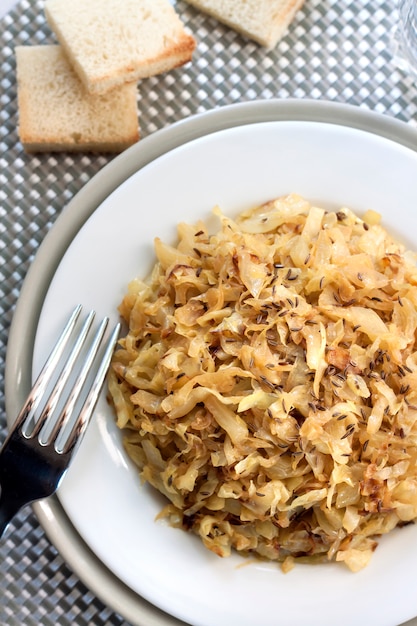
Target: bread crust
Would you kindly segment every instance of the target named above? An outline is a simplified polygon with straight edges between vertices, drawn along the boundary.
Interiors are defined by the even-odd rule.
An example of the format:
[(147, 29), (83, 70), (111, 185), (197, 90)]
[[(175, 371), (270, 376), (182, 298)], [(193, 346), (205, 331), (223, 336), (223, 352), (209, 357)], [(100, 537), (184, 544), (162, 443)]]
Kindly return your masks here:
[(88, 92), (92, 94), (103, 94), (126, 83), (132, 83), (153, 76), (165, 73), (183, 65), (191, 60), (196, 44), (194, 38), (186, 35), (181, 41), (157, 56), (146, 59), (146, 64), (130, 61), (123, 65), (119, 66), (117, 72), (112, 69), (103, 68), (94, 74), (88, 72), (77, 56), (74, 56), (73, 52), (63, 40), (62, 45), (68, 58), (70, 59), (74, 69), (82, 81)]

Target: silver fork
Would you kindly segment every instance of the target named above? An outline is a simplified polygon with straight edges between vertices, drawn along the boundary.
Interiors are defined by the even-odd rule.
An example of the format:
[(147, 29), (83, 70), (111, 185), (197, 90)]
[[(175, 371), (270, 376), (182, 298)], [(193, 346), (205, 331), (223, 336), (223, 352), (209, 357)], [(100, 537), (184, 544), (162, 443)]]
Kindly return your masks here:
[(116, 325), (107, 341), (103, 342), (109, 318), (104, 319), (90, 341), (89, 337), (95, 315), (94, 311), (90, 312), (78, 333), (66, 359), (63, 358), (65, 350), (74, 334), (82, 308), (79, 304), (74, 310), (36, 381), (0, 451), (0, 538), (16, 513), (25, 505), (55, 493), (85, 433), (104, 382), (119, 333), (120, 324)]

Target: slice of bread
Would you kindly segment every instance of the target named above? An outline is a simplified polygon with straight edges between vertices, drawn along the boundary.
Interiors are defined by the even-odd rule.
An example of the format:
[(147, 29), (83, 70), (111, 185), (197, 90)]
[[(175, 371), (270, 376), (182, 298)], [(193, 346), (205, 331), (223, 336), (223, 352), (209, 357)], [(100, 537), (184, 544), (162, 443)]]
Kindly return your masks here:
[(168, 0), (87, 0), (46, 0), (44, 7), (46, 17), (59, 42), (63, 47), (73, 67), (90, 93), (103, 93), (125, 82), (132, 82), (168, 71), (191, 60), (196, 44), (195, 39), (185, 31), (184, 25)]
[(269, 49), (273, 49), (286, 32), (296, 13), (303, 4), (304, 0), (184, 0), (190, 4), (228, 26)]
[(127, 84), (107, 94), (99, 96), (88, 94), (72, 69), (60, 45), (39, 45), (37, 46), (19, 46), (15, 47), (18, 99), (19, 123), (19, 136), (25, 150), (29, 152), (46, 151), (67, 151), (120, 152), (139, 140), (139, 131), (137, 105), (137, 85)]

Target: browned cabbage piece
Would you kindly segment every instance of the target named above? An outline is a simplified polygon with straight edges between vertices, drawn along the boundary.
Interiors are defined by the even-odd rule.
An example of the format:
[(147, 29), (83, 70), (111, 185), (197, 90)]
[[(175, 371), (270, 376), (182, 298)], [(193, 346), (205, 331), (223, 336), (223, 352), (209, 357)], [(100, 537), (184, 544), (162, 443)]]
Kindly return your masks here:
[(197, 533), (207, 548), (224, 557), (233, 549), (280, 562), (287, 571), (297, 559), (343, 561), (353, 572), (366, 566), (377, 544), (375, 538), (417, 518), (417, 275), (414, 256), (388, 235), (372, 210), (361, 219), (346, 207), (330, 213), (294, 194), (261, 205), (232, 219), (215, 210), (221, 224), (218, 233), (209, 234), (204, 223), (178, 225), (177, 247), (155, 240), (157, 261), (149, 281), (133, 280), (119, 309), (129, 328), (113, 358), (109, 387), (119, 426), (125, 433), (125, 447), (143, 477), (170, 501), (162, 513), (174, 525)]

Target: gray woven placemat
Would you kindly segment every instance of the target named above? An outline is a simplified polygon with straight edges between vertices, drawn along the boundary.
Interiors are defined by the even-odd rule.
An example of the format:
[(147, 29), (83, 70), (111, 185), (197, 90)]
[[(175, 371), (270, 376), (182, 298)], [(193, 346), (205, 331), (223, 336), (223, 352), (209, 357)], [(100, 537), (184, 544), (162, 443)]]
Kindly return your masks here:
[[(389, 40), (396, 16), (394, 0), (305, 0), (305, 6), (297, 15), (288, 34), (272, 52), (268, 52), (178, 0), (175, 6), (199, 42), (193, 63), (168, 74), (142, 81), (138, 92), (141, 132), (143, 137), (173, 122), (221, 105), (257, 99), (282, 98), (309, 98), (339, 101), (371, 109), (417, 126), (417, 86), (410, 77), (397, 70), (391, 58)], [(14, 46), (56, 42), (44, 19), (43, 2), (36, 0), (24, 0), (0, 21), (0, 342), (0, 386), (3, 393), (5, 359), (8, 331), (21, 285), (31, 261), (50, 227), (71, 198), (112, 157), (62, 154), (29, 156), (24, 153), (18, 140)], [(56, 625), (127, 625), (124, 620), (102, 604), (69, 569), (45, 536), (30, 508), (26, 508), (14, 519), (10, 532), (0, 546), (0, 625), (21, 626)], [(4, 394), (0, 393), (0, 442), (5, 436)]]

